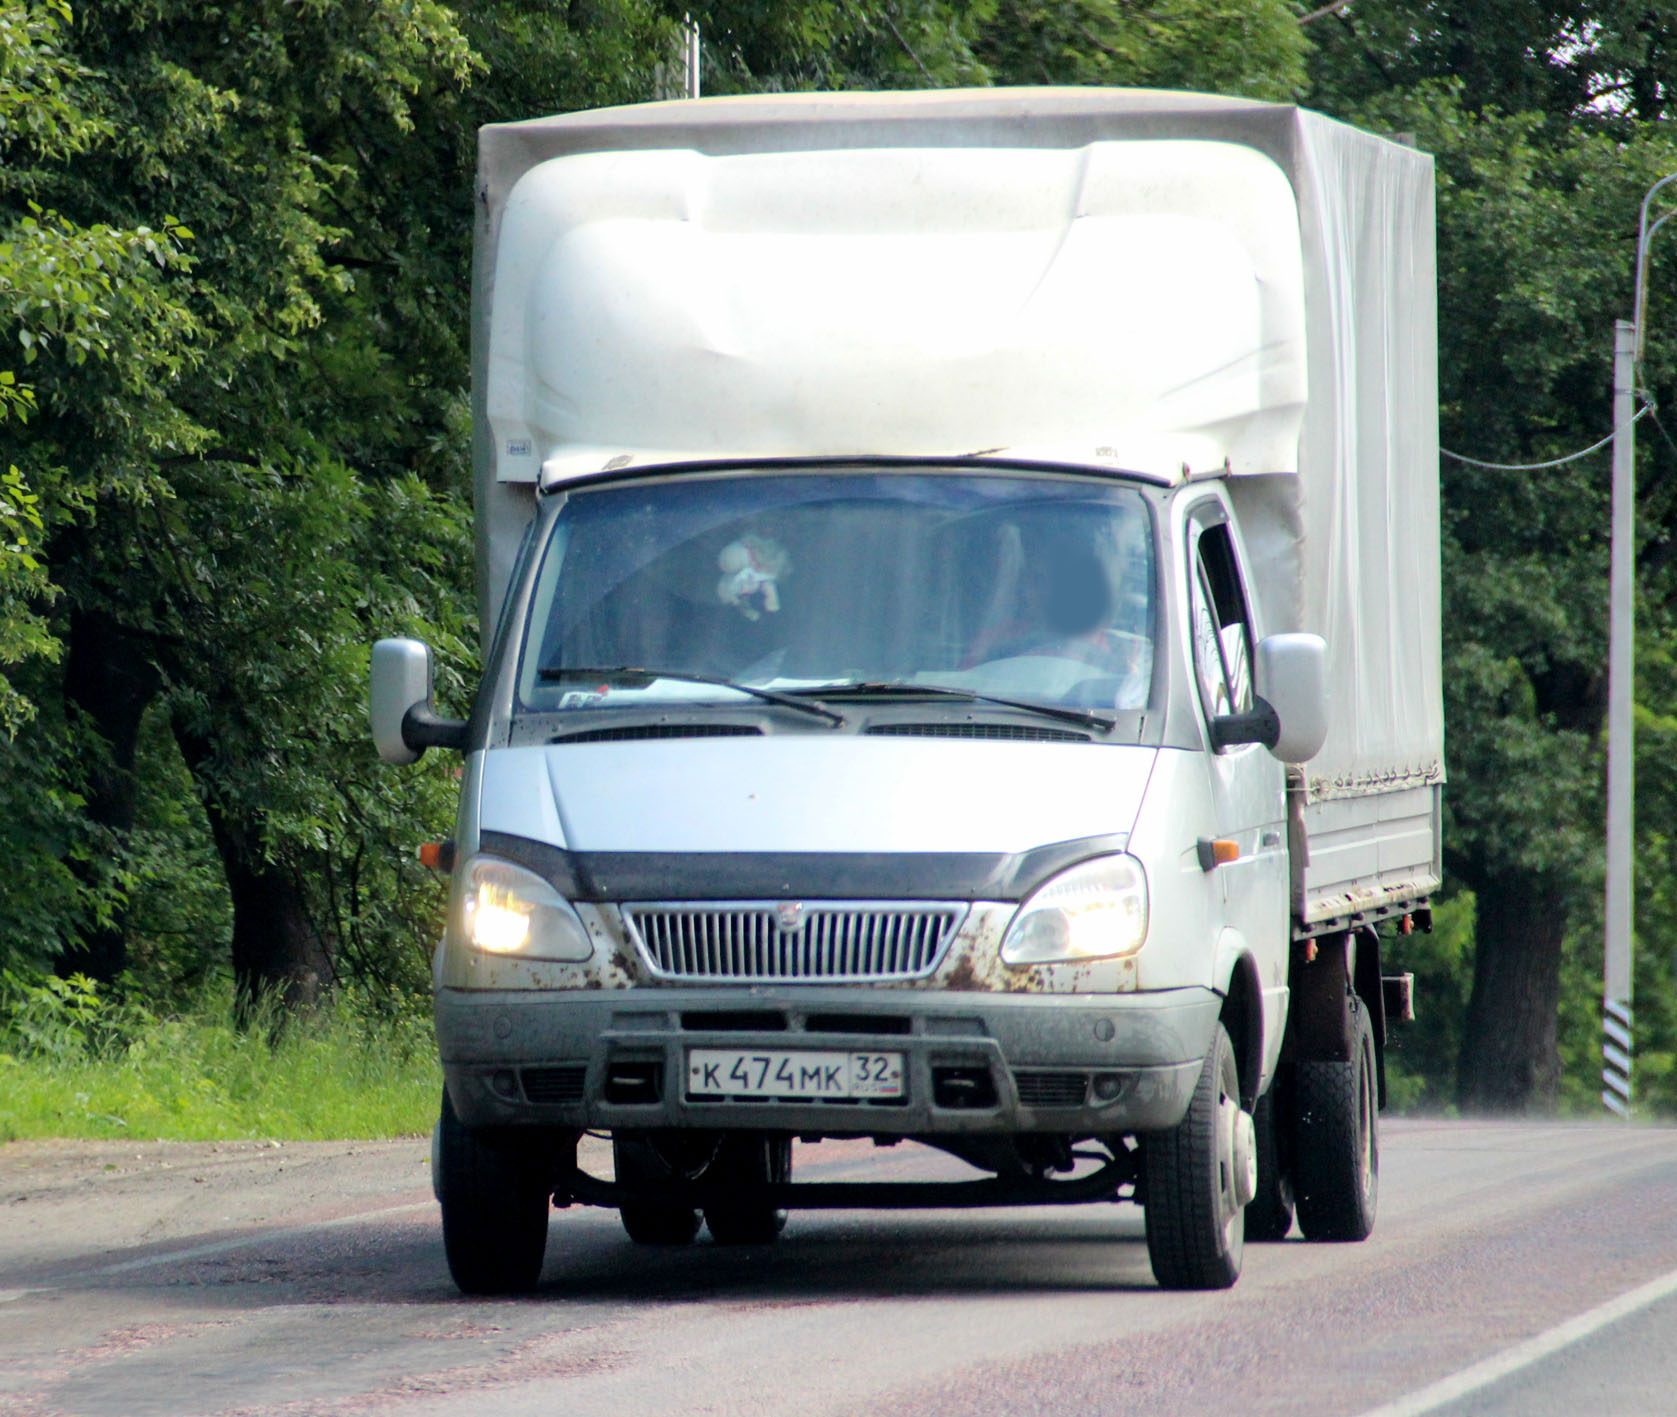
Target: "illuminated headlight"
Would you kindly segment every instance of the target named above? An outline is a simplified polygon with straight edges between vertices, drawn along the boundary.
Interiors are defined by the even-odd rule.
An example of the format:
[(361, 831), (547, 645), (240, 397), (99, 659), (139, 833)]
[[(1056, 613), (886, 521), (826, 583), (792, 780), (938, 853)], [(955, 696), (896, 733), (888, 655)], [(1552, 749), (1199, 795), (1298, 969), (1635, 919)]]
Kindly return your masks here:
[(1001, 944), (1003, 963), (1018, 966), (1120, 957), (1137, 952), (1147, 940), (1148, 902), (1145, 874), (1139, 862), (1129, 855), (1112, 855), (1085, 862), (1052, 878), (1026, 900), (1013, 919)]
[(583, 961), (591, 957), (594, 948), (572, 905), (537, 874), (495, 858), (479, 857), (470, 862), (464, 876), (461, 920), (465, 940), (477, 949), (490, 953), (563, 961)]

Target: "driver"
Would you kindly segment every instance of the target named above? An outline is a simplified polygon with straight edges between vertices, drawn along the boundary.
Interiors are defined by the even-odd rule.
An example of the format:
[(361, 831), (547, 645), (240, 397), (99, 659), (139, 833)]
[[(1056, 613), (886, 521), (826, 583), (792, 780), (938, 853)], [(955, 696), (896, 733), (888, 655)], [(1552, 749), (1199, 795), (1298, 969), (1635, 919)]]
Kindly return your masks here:
[[(1051, 697), (1084, 703), (1086, 695), (1097, 694), (1102, 708), (1136, 708), (1145, 705), (1151, 673), (1150, 639), (1120, 626), (1125, 617), (1119, 601), (1126, 558), (1117, 547), (1097, 548), (1087, 536), (1040, 536), (1029, 550), (1016, 528), (1009, 528), (1002, 563), (997, 591), (1011, 590), (1012, 613), (979, 633), (969, 663), (975, 665), (1033, 658), (1072, 662), (1042, 666), (1041, 683), (1059, 688)], [(1089, 669), (1067, 681), (1067, 670), (1079, 665)], [(1115, 680), (1096, 688), (1090, 679)]]

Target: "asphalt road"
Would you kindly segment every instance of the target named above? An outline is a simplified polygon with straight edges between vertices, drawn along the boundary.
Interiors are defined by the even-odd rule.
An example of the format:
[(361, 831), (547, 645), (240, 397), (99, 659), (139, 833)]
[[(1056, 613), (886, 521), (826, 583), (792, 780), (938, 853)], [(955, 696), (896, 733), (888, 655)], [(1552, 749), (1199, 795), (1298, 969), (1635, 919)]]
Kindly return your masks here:
[[(542, 1287), (532, 1298), (492, 1302), (460, 1299), (445, 1271), (424, 1143), (193, 1146), (31, 1143), (0, 1147), (0, 1412), (10, 1417), (74, 1417), (535, 1414), (856, 1414), (1219, 1413), (1356, 1414), (1665, 1414), (1677, 1409), (1677, 1130), (1601, 1125), (1478, 1124), (1409, 1120), (1383, 1127), (1380, 1225), (1363, 1245), (1253, 1244), (1239, 1286), (1220, 1294), (1162, 1294), (1152, 1283), (1138, 1211), (1126, 1206), (912, 1213), (798, 1213), (772, 1248), (649, 1250), (632, 1246), (609, 1211), (555, 1211)], [(799, 1179), (897, 1178), (956, 1164), (912, 1149), (828, 1143), (798, 1151)]]

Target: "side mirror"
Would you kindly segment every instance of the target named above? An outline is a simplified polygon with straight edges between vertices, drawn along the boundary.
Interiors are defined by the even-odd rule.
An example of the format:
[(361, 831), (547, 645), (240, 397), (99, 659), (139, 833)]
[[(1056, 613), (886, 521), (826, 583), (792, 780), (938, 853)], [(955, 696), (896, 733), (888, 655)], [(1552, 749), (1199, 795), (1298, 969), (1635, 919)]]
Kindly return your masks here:
[(389, 638), (376, 641), (371, 652), (370, 701), (372, 736), (381, 760), (397, 766), (415, 762), (428, 746), (464, 749), (467, 744), (467, 723), (461, 720), (439, 718), (432, 710), (432, 666), (429, 646), (410, 638)]
[(1273, 756), (1286, 763), (1304, 763), (1319, 753), (1328, 732), (1329, 716), (1326, 678), (1326, 644), (1320, 636), (1304, 633), (1287, 633), (1268, 636), (1257, 645), (1255, 689), (1261, 701), (1272, 709), (1280, 727), (1276, 738), (1266, 744)]

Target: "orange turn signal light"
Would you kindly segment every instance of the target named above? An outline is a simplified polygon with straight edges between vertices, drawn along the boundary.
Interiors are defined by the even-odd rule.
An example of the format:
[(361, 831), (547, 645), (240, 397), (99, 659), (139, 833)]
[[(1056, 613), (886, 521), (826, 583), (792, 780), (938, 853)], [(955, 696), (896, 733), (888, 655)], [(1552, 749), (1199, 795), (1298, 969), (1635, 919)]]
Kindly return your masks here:
[(452, 863), (452, 842), (426, 842), (419, 845), (418, 858), (422, 865), (435, 870), (450, 870)]
[(1229, 839), (1211, 839), (1201, 838), (1197, 843), (1197, 854), (1202, 870), (1209, 871), (1218, 866), (1238, 861), (1240, 855), (1240, 850), (1237, 842)]

